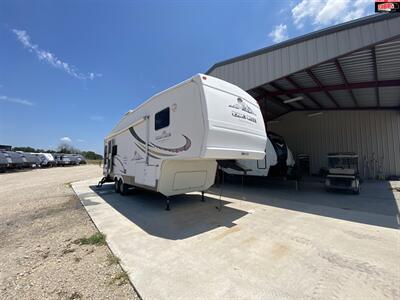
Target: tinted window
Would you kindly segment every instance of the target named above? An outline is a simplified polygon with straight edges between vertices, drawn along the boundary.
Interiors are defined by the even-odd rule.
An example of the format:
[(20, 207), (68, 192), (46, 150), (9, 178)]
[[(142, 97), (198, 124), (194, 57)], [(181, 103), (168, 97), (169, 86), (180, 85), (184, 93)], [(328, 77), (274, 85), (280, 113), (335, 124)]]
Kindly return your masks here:
[(113, 157), (115, 155), (117, 155), (117, 145), (113, 145), (112, 148), (112, 153)]
[(170, 112), (169, 107), (162, 110), (155, 114), (155, 130), (158, 130), (166, 127), (169, 126), (170, 122)]

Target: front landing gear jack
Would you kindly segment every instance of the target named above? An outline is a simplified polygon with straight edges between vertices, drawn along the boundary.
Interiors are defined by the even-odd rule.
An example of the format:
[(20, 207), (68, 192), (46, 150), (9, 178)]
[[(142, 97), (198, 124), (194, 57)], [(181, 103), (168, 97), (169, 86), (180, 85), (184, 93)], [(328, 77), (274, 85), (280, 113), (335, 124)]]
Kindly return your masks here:
[(204, 195), (204, 191), (202, 191), (201, 194), (201, 202), (205, 202)]
[(168, 196), (166, 199), (166, 210), (169, 211), (170, 211), (170, 200)]

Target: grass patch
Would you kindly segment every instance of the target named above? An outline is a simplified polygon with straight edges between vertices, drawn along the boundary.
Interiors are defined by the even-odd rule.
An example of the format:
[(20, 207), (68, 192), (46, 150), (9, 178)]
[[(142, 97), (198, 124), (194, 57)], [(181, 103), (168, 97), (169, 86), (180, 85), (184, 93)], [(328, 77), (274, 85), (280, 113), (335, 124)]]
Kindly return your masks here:
[(87, 238), (88, 237), (81, 238), (74, 241), (75, 244), (84, 245), (95, 245), (99, 246), (107, 244), (106, 243), (106, 235), (100, 232), (98, 232), (94, 234)]
[(120, 272), (113, 276), (109, 283), (111, 285), (115, 284), (119, 286), (124, 285), (122, 284), (127, 284), (129, 282), (129, 278), (127, 272), (123, 271), (120, 271)]
[(107, 256), (107, 260), (108, 266), (115, 265), (113, 264), (118, 264), (120, 262), (120, 258), (116, 256), (113, 254), (108, 254)]

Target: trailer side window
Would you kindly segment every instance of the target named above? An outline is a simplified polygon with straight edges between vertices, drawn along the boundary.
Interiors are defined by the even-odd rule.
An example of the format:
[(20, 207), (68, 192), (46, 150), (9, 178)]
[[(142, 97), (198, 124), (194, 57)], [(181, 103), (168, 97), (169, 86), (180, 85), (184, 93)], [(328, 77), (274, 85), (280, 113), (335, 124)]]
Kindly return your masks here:
[(104, 159), (103, 163), (106, 164), (106, 162), (108, 154), (107, 149), (107, 145), (105, 145), (104, 148), (104, 155), (103, 159)]
[(164, 109), (155, 114), (155, 130), (158, 130), (166, 127), (169, 126), (170, 122), (170, 111), (169, 107), (168, 107)]
[(117, 155), (117, 145), (113, 145), (112, 148), (112, 154), (113, 156)]

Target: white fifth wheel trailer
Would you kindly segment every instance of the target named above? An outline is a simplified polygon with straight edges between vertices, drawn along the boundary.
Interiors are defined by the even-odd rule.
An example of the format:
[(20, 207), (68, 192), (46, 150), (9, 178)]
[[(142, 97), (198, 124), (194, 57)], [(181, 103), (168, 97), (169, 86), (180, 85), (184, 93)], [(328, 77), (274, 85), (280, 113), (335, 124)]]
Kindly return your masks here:
[[(218, 160), (253, 159), (262, 159), (265, 155), (266, 135), (263, 118), (256, 100), (237, 86), (207, 75), (199, 74), (152, 97), (135, 109), (128, 111), (105, 139), (104, 152), (104, 180), (115, 182), (115, 191), (125, 195), (131, 186), (157, 191), (168, 197), (189, 192), (206, 190), (214, 183)], [(167, 197), (167, 210), (170, 203)]]
[(285, 177), (290, 174), (291, 169), (296, 165), (291, 151), (282, 137), (272, 132), (268, 132), (265, 150), (266, 154), (261, 160), (243, 160), (241, 159), (234, 161), (233, 168), (228, 166), (221, 169), (228, 174), (238, 175), (259, 176), (263, 177), (272, 176), (281, 176)]

